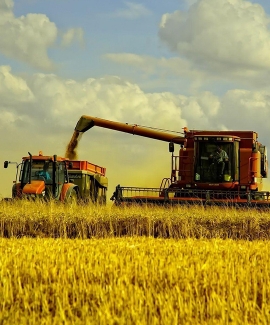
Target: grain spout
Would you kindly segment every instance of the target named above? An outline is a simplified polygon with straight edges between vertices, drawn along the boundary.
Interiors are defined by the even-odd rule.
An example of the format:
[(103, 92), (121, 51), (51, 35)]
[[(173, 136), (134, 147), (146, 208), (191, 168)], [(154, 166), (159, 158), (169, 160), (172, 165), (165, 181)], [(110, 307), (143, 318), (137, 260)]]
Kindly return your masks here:
[(76, 152), (78, 145), (79, 142), (81, 138), (82, 134), (81, 132), (75, 131), (74, 132), (70, 141), (66, 148), (66, 150), (65, 157), (70, 159), (71, 160), (78, 160), (77, 152)]

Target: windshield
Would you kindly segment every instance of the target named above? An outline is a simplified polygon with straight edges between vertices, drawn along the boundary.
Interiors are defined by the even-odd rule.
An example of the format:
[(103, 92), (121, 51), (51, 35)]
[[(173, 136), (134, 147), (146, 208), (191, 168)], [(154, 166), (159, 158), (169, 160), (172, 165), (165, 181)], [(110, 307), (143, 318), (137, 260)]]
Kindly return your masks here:
[[(52, 173), (53, 165), (52, 161), (50, 161), (32, 160), (31, 176), (31, 180), (41, 180), (45, 181), (46, 184), (52, 184)], [(24, 162), (23, 167), (22, 179), (22, 183), (28, 183), (29, 181), (29, 173), (30, 161), (28, 160)]]
[(237, 175), (235, 171), (237, 160), (238, 155), (235, 149), (236, 147), (233, 142), (197, 142), (196, 145), (195, 170), (195, 181), (198, 182), (220, 183), (221, 182), (232, 182)]

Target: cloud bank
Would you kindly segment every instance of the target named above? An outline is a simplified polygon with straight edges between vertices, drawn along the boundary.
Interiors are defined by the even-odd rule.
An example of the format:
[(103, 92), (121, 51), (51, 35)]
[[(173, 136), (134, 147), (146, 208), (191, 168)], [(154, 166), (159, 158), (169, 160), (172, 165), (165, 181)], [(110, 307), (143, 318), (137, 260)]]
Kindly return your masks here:
[(262, 6), (247, 1), (239, 0), (199, 0), (189, 8), (188, 12), (184, 12), (179, 10), (172, 13), (164, 14), (161, 19), (159, 35), (163, 42), (168, 46), (170, 50), (180, 55), (189, 59), (202, 69), (209, 69), (216, 72), (220, 72), (228, 69), (232, 72), (242, 74), (246, 74), (252, 71), (258, 71), (270, 68), (270, 43), (269, 18), (266, 14)]
[[(228, 90), (223, 96), (218, 96), (209, 91), (204, 91), (196, 95), (187, 96), (166, 92), (146, 93), (138, 85), (113, 76), (109, 76), (101, 78), (91, 78), (81, 81), (77, 81), (73, 79), (64, 79), (54, 74), (46, 74), (38, 73), (24, 78), (14, 74), (9, 66), (0, 66), (0, 92), (1, 98), (0, 109), (2, 113), (0, 117), (1, 131), (4, 137), (4, 129), (15, 132), (17, 120), (25, 120), (25, 127), (31, 127), (34, 131), (38, 131), (41, 136), (56, 132), (66, 134), (73, 130), (77, 121), (81, 115), (90, 115), (117, 121), (137, 124), (170, 130), (181, 131), (182, 127), (187, 126), (191, 129), (256, 129), (262, 131), (262, 136), (266, 136), (267, 130), (263, 132), (262, 126), (266, 120), (270, 119), (270, 96), (268, 91), (256, 91), (241, 89)], [(241, 123), (239, 123), (237, 116), (241, 116)], [(3, 116), (9, 116), (8, 120)]]

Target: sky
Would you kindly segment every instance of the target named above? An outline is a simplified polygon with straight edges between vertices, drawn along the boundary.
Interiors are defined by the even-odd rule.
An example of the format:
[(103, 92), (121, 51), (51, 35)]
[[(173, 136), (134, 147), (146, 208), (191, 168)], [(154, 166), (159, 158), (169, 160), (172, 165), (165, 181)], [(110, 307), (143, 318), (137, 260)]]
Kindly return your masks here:
[[(28, 153), (37, 154), (41, 149), (45, 155), (64, 155), (75, 126), (82, 114), (122, 122), (181, 132), (182, 128), (210, 130), (249, 130), (258, 132), (260, 142), (269, 147), (270, 95), (269, 75), (270, 71), (270, 2), (266, 0), (249, 1), (241, 0), (179, 0), (161, 1), (153, 0), (141, 1), (99, 0), (0, 0), (0, 136), (1, 142), (0, 161), (8, 160), (19, 163)], [(168, 148), (168, 143), (135, 136), (101, 128), (95, 127), (83, 135), (78, 148), (79, 160), (87, 160), (100, 166), (106, 167), (109, 180), (109, 198), (117, 184), (125, 186), (149, 186), (158, 187), (163, 177), (169, 177), (171, 160)], [(0, 197), (11, 197), (12, 182), (16, 179), (16, 164), (1, 170)]]

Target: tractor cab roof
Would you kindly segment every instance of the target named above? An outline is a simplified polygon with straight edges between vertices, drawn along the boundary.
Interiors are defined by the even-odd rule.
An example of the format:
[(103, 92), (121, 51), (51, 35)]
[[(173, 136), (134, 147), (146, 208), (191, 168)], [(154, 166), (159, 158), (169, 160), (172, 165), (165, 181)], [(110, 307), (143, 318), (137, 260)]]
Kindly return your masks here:
[[(43, 155), (42, 150), (41, 152), (40, 150), (38, 155), (32, 155), (32, 159), (34, 160), (47, 161), (54, 161), (54, 156), (48, 156)], [(61, 156), (56, 156), (56, 161), (69, 161), (69, 158), (59, 157)], [(22, 159), (23, 161), (28, 160), (30, 160), (30, 156), (24, 156), (26, 157), (22, 157)]]

